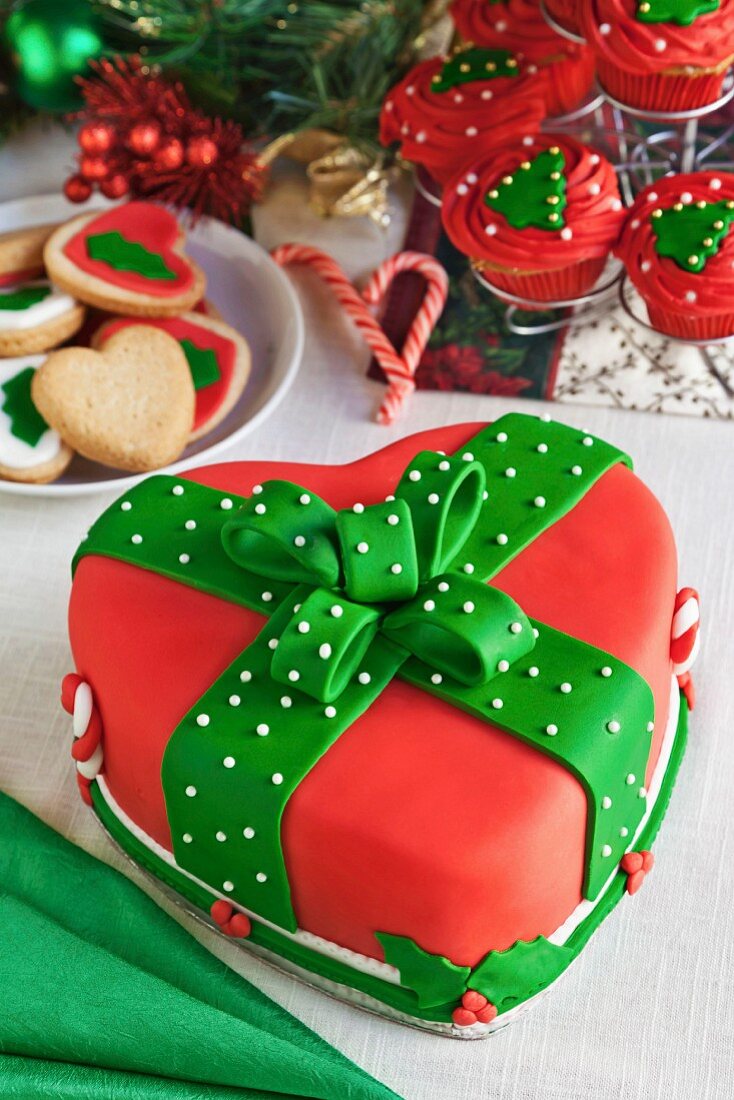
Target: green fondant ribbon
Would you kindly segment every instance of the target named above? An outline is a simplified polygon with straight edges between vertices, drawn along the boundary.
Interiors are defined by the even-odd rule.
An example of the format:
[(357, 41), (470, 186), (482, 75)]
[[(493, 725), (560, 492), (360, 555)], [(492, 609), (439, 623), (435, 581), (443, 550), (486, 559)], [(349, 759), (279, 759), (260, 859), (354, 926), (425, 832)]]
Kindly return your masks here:
[(636, 672), (608, 654), (527, 617), (502, 591), (485, 583), (576, 504), (611, 465), (630, 461), (608, 443), (561, 425), (514, 413), (489, 426), (453, 457), (423, 451), (412, 460), (391, 500), (337, 513), (311, 491), (284, 481), (269, 481), (247, 498), (230, 496), (195, 482), (154, 476), (128, 492), (97, 521), (76, 555), (99, 554), (117, 558), (271, 616), (263, 630), (180, 721), (165, 750), (162, 777), (176, 860), (182, 868), (249, 910), (288, 930), (297, 928), (281, 843), (281, 820), (290, 796), (331, 744), (365, 712), (395, 675), (509, 732), (558, 761), (580, 781), (588, 801), (584, 895), (595, 898), (615, 868), (645, 811), (644, 776), (653, 718), (652, 690)]

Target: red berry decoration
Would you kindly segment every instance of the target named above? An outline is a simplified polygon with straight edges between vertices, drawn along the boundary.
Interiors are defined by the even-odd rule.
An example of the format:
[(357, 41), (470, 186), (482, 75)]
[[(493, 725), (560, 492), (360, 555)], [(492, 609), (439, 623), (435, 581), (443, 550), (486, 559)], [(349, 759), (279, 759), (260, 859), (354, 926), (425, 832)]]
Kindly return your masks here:
[(176, 138), (172, 138), (163, 142), (157, 150), (154, 157), (154, 164), (161, 169), (168, 171), (174, 171), (182, 166), (184, 159), (184, 148), (182, 142)]
[(191, 139), (187, 145), (186, 150), (186, 160), (192, 167), (199, 168), (208, 168), (212, 166), (217, 159), (219, 152), (217, 144), (209, 137), (201, 135)]
[(90, 183), (79, 175), (73, 175), (65, 181), (63, 188), (64, 194), (69, 201), (76, 203), (80, 203), (85, 201), (90, 197), (92, 190)]
[(100, 190), (105, 197), (112, 199), (117, 199), (121, 198), (129, 192), (129, 182), (125, 175), (119, 173), (109, 177), (100, 183)]
[(130, 150), (139, 156), (150, 156), (157, 148), (160, 142), (161, 132), (160, 125), (154, 121), (146, 121), (134, 125), (128, 134), (126, 143)]
[(237, 938), (246, 938), (250, 935), (251, 929), (251, 923), (248, 917), (244, 913), (237, 912), (229, 921), (224, 929), (227, 935)]
[(114, 128), (106, 123), (97, 122), (87, 124), (81, 128), (78, 134), (78, 142), (83, 151), (88, 154), (103, 154), (109, 151), (115, 142), (116, 136)]
[(90, 182), (98, 182), (107, 177), (109, 173), (109, 165), (104, 158), (96, 156), (82, 156), (79, 165), (80, 175), (86, 180)]
[(468, 990), (462, 995), (461, 1005), (452, 1012), (453, 1023), (458, 1027), (469, 1027), (476, 1023), (490, 1023), (497, 1015), (497, 1008), (482, 994), (475, 990)]
[(230, 919), (233, 913), (233, 909), (232, 905), (223, 899), (218, 899), (212, 905), (210, 909), (210, 914), (213, 921), (220, 926), (225, 925)]
[(626, 887), (628, 894), (633, 895), (640, 889), (646, 876), (652, 869), (654, 865), (654, 854), (648, 850), (643, 850), (638, 852), (629, 852), (621, 859), (620, 868), (628, 875)]

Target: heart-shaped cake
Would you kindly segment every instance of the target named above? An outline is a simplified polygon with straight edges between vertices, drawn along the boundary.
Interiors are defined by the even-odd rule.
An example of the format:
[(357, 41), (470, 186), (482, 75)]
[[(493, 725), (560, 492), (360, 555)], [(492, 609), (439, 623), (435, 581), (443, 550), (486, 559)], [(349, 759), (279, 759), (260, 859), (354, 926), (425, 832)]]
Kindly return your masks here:
[(547, 420), (512, 413), (491, 425), (459, 425), (411, 436), (351, 465), (336, 467), (255, 462), (222, 464), (177, 477), (155, 476), (129, 490), (96, 521), (75, 557), (69, 622), (76, 672), (64, 680), (62, 703), (73, 715), (79, 787), (111, 835), (132, 858), (227, 935), (316, 985), (374, 1011), (445, 1034), (475, 1038), (498, 1028), (560, 976), (618, 900), (641, 887), (682, 754), (692, 687), (688, 670), (698, 646), (698, 601), (693, 589), (678, 591), (675, 543), (666, 517), (623, 453), (596, 437)]

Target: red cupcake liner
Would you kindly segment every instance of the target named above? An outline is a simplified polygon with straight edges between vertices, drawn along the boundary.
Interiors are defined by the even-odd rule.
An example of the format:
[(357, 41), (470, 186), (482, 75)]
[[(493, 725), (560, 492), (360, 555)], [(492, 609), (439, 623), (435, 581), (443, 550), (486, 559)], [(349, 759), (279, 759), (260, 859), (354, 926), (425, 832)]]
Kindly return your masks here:
[(692, 315), (665, 309), (646, 302), (650, 323), (662, 333), (686, 339), (718, 339), (734, 334), (734, 312), (711, 315)]
[(643, 75), (629, 71), (598, 56), (597, 61), (597, 75), (604, 90), (623, 104), (642, 109), (665, 112), (672, 112), (692, 110), (708, 105), (720, 97), (726, 68), (720, 72), (691, 75), (654, 73)]
[(525, 273), (514, 271), (505, 271), (487, 268), (479, 270), (488, 281), (498, 288), (520, 297), (541, 302), (570, 299), (581, 296), (593, 287), (605, 267), (607, 257), (602, 257), (578, 262), (567, 267), (540, 272)]
[(566, 57), (542, 66), (548, 77), (548, 90), (546, 94), (546, 107), (549, 116), (564, 115), (575, 109), (583, 100), (591, 88), (594, 79), (595, 67), (594, 57), (590, 50), (584, 49), (582, 55), (577, 58)]

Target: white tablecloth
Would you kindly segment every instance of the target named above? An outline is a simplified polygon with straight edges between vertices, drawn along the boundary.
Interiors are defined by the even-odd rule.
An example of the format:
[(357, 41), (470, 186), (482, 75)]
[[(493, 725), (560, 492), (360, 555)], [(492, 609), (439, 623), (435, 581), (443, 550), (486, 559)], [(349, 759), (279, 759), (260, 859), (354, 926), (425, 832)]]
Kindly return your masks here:
[[(634, 456), (638, 472), (664, 503), (678, 537), (681, 582), (699, 587), (704, 609), (704, 646), (696, 677), (700, 700), (691, 723), (690, 748), (656, 849), (657, 869), (640, 894), (618, 906), (576, 965), (532, 1012), (487, 1042), (461, 1043), (428, 1036), (344, 1006), (281, 974), (206, 931), (197, 928), (196, 937), (342, 1051), (409, 1100), (500, 1098), (511, 1100), (679, 1100), (734, 1097), (734, 827), (734, 550), (734, 437), (730, 424), (601, 409), (557, 408), (560, 418), (611, 440)], [(110, 863), (122, 865), (77, 795), (69, 754), (70, 723), (58, 703), (60, 679), (71, 667), (65, 622), (71, 555), (87, 527), (111, 498), (99, 496), (53, 501), (0, 495), (0, 786), (69, 838)], [(297, 274), (308, 330), (305, 359), (293, 389), (271, 419), (224, 457), (340, 462), (351, 460), (410, 432), (444, 423), (493, 418), (510, 410), (541, 411), (539, 403), (433, 393), (416, 394), (406, 419), (388, 430), (369, 421), (381, 387), (364, 379), (366, 351), (324, 291), (307, 274)], [(57, 189), (71, 166), (72, 142), (65, 134), (33, 129), (0, 150), (0, 200)], [(330, 241), (343, 234), (339, 249), (365, 270), (393, 249), (375, 226), (335, 222), (324, 227)], [(282, 205), (275, 211), (291, 237), (309, 235), (300, 205)], [(262, 212), (259, 231), (274, 244), (274, 207)], [(609, 516), (610, 538), (624, 517)]]

